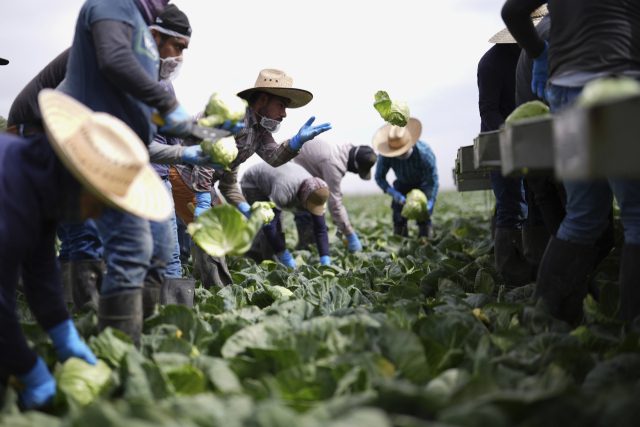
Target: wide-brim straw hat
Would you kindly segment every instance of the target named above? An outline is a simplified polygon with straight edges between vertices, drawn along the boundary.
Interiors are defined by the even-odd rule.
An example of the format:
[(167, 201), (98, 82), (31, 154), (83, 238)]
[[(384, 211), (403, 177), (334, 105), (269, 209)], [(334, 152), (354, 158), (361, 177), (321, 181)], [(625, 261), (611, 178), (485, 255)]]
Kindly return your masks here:
[(169, 219), (172, 212), (172, 203), (166, 187), (150, 164), (148, 150), (135, 132), (119, 119), (106, 113), (94, 112), (73, 98), (59, 91), (44, 89), (39, 93), (38, 100), (43, 119), (44, 129), (55, 152), (66, 167), (81, 184), (107, 204), (142, 218), (159, 222)]
[[(490, 43), (503, 44), (513, 44), (517, 42), (513, 37), (507, 28), (505, 28), (493, 36), (489, 41)], [(543, 5), (532, 13), (531, 16), (534, 26), (537, 26), (541, 21), (548, 13), (547, 5)]]
[(260, 71), (259, 75), (253, 88), (247, 89), (240, 92), (237, 95), (242, 98), (248, 100), (255, 91), (267, 92), (279, 96), (290, 99), (290, 103), (287, 108), (298, 108), (308, 104), (313, 98), (311, 92), (305, 90), (293, 88), (293, 79), (283, 71), (274, 69), (265, 69)]
[(374, 150), (384, 157), (396, 157), (405, 153), (417, 143), (422, 131), (422, 126), (419, 120), (410, 117), (409, 121), (405, 127), (400, 127), (388, 124), (379, 129), (374, 136), (373, 141)]

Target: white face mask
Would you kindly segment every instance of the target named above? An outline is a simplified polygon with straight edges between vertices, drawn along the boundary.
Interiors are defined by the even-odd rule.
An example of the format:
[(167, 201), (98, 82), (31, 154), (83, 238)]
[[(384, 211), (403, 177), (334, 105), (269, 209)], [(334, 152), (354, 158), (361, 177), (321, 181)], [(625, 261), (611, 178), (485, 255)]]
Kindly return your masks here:
[(175, 57), (161, 58), (160, 71), (160, 80), (166, 80), (172, 81), (179, 75), (183, 62), (183, 57)]
[(281, 122), (276, 120), (265, 117), (256, 112), (256, 116), (257, 115), (262, 118), (261, 119), (260, 123), (262, 127), (263, 127), (268, 131), (272, 133), (277, 133), (280, 128)]
[(407, 151), (407, 152), (402, 155), (398, 156), (397, 158), (401, 160), (405, 160), (409, 158), (411, 155), (413, 151), (413, 148), (412, 148)]

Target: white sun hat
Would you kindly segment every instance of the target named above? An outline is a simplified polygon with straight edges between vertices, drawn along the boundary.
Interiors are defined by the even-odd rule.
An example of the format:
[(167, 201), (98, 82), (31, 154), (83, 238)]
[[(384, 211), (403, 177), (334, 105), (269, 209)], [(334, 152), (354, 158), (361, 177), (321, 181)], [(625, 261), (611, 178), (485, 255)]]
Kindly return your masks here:
[(313, 98), (311, 92), (301, 89), (293, 88), (293, 78), (283, 71), (275, 69), (264, 69), (260, 71), (254, 87), (241, 91), (237, 95), (242, 98), (248, 100), (255, 91), (260, 91), (269, 93), (286, 98), (290, 99), (290, 103), (287, 108), (299, 108), (309, 103)]
[[(490, 43), (503, 44), (513, 44), (517, 43), (507, 28), (505, 28), (492, 37), (489, 41)], [(536, 27), (547, 14), (548, 14), (547, 5), (543, 5), (537, 9), (531, 14), (531, 18), (534, 25)]]
[(45, 131), (55, 152), (66, 167), (81, 184), (107, 204), (142, 218), (159, 222), (167, 220), (172, 213), (172, 203), (166, 187), (150, 164), (148, 150), (135, 132), (119, 119), (106, 113), (94, 112), (73, 98), (59, 91), (44, 89), (38, 95), (39, 106), (42, 114)]

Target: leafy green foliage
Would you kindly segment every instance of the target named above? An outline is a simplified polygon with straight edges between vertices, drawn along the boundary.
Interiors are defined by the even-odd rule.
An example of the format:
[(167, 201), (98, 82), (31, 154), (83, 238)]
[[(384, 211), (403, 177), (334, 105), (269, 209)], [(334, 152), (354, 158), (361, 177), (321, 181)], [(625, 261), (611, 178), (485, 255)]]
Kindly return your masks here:
[(211, 97), (205, 109), (205, 117), (198, 122), (201, 126), (212, 127), (223, 123), (229, 119), (233, 124), (244, 119), (248, 102), (232, 93), (219, 93), (215, 92)]
[(541, 116), (545, 116), (550, 115), (549, 108), (547, 105), (540, 101), (536, 100), (523, 104), (518, 107), (509, 115), (505, 121), (505, 125), (508, 126), (512, 125), (516, 121), (526, 118)]
[(260, 210), (263, 216), (265, 225), (270, 223), (274, 219), (275, 215), (272, 208), (275, 208), (275, 203), (269, 202), (261, 202), (257, 201), (259, 202), (254, 202), (251, 207), (251, 211)]
[(587, 107), (640, 95), (640, 83), (634, 79), (626, 77), (609, 77), (607, 78), (599, 79), (589, 82), (585, 87), (576, 101), (576, 105)]
[(374, 106), (384, 120), (393, 125), (403, 127), (408, 123), (410, 116), (410, 111), (408, 105), (403, 101), (392, 101), (386, 91), (378, 91), (375, 95), (375, 99)]
[(230, 170), (227, 165), (234, 161), (238, 155), (238, 151), (234, 136), (229, 136), (231, 137), (222, 138), (214, 142), (206, 139), (200, 143), (201, 147), (205, 155), (211, 156), (210, 162), (217, 163), (225, 167), (228, 172)]
[(406, 201), (401, 213), (402, 216), (408, 219), (422, 221), (429, 219), (429, 213), (427, 207), (427, 203), (428, 201), (426, 196), (420, 189), (414, 189), (407, 194)]

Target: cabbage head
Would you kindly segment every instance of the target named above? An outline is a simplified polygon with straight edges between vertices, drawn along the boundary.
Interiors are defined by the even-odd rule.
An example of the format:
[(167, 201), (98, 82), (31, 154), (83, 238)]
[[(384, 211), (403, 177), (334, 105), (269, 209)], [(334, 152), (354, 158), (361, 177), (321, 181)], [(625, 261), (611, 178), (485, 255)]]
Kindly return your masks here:
[(537, 101), (528, 102), (521, 105), (512, 112), (507, 118), (504, 125), (508, 126), (512, 125), (515, 121), (531, 117), (550, 115), (550, 111), (547, 105), (540, 101), (536, 100)]
[(255, 202), (251, 207), (251, 211), (260, 210), (264, 218), (264, 225), (268, 224), (274, 219), (275, 215), (272, 209), (275, 207), (275, 204), (271, 202)]
[(384, 120), (393, 125), (404, 127), (408, 123), (410, 116), (410, 111), (408, 105), (403, 101), (396, 101), (392, 102), (387, 92), (383, 91), (378, 91), (375, 96), (374, 108), (376, 109)]
[(401, 213), (402, 216), (408, 219), (422, 221), (429, 219), (429, 213), (427, 207), (427, 203), (428, 201), (426, 195), (421, 191), (417, 189), (413, 189), (407, 194), (406, 201)]
[(88, 363), (82, 359), (71, 357), (63, 364), (58, 367), (55, 372), (55, 378), (60, 389), (82, 406), (88, 405), (98, 400), (102, 393), (110, 389), (112, 382), (112, 369), (100, 358), (95, 366)]
[(609, 78), (599, 79), (588, 83), (584, 88), (577, 100), (576, 105), (584, 107), (588, 107), (604, 103), (626, 98), (631, 96), (640, 95), (640, 83), (633, 79), (624, 77), (616, 78)]
[(264, 217), (261, 209), (256, 210), (246, 222), (242, 213), (232, 205), (227, 204), (213, 207), (200, 215), (196, 220), (188, 226), (188, 233), (192, 235), (195, 242), (208, 254), (215, 257), (221, 257), (227, 254), (234, 256), (241, 256), (250, 249), (255, 236), (264, 224)]
[(223, 123), (228, 120), (232, 121), (234, 124), (239, 121), (243, 120), (249, 103), (245, 100), (232, 93), (219, 93), (215, 92), (211, 97), (208, 104), (205, 109), (205, 117), (198, 122), (201, 126), (212, 127)]
[(202, 141), (200, 145), (204, 153), (211, 156), (211, 162), (221, 164), (219, 165), (225, 166), (227, 171), (231, 170), (226, 166), (234, 161), (238, 155), (238, 151), (234, 136), (223, 138), (215, 142), (208, 140)]

